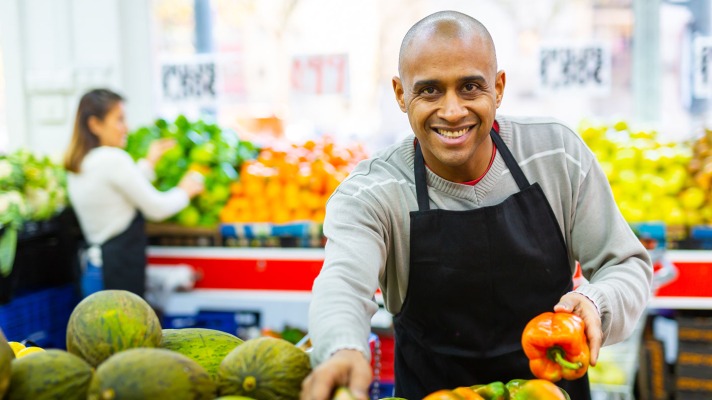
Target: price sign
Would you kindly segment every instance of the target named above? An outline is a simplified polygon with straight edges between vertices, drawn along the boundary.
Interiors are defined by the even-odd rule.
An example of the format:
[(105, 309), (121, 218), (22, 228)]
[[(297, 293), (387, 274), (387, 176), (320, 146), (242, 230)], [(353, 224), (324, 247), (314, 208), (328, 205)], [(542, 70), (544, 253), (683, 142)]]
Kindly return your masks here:
[(302, 55), (293, 57), (291, 65), (291, 85), (292, 93), (296, 95), (321, 95), (325, 94), (348, 95), (349, 91), (348, 56), (344, 54), (336, 54), (334, 55)]
[(611, 54), (608, 47), (599, 43), (544, 45), (539, 50), (539, 65), (540, 89), (546, 92), (573, 92), (585, 95), (595, 95), (600, 96), (609, 94), (611, 83)]
[(178, 60), (166, 60), (160, 64), (160, 90), (162, 101), (169, 103), (183, 103), (204, 104), (214, 102), (217, 98), (217, 69), (215, 60), (210, 56), (196, 56), (188, 59)]
[(693, 95), (697, 98), (708, 98), (712, 97), (712, 37), (696, 37), (693, 43), (694, 50), (693, 69)]

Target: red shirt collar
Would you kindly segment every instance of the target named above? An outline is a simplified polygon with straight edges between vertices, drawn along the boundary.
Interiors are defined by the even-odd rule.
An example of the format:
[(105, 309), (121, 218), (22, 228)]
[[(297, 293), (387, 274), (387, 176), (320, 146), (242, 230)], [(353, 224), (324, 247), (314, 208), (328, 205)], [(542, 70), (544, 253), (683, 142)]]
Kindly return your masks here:
[[(493, 163), (496, 156), (496, 146), (493, 141), (491, 158), (487, 168), (481, 176), (474, 180), (463, 182), (461, 184), (473, 186), (480, 182), (484, 178), (491, 167)], [(492, 127), (498, 134), (500, 128), (498, 122), (495, 120)], [(417, 137), (414, 141), (414, 146), (417, 141)]]

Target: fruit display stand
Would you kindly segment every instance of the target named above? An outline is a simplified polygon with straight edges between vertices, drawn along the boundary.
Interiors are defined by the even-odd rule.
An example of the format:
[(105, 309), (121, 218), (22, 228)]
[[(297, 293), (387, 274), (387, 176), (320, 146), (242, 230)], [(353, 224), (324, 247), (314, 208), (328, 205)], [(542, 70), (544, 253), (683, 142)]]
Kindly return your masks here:
[(187, 227), (176, 224), (164, 223), (147, 223), (145, 229), (150, 245), (163, 246), (178, 246), (195, 247), (220, 246), (222, 241), (219, 230), (214, 228), (196, 227)]
[[(197, 281), (193, 292), (173, 293), (166, 304), (164, 319), (173, 318), (173, 323), (198, 324), (214, 327), (227, 319), (234, 329), (247, 328), (257, 329), (266, 327), (280, 329), (286, 324), (306, 328), (311, 287), (321, 268), (324, 257), (324, 248), (275, 248), (169, 247), (150, 246), (149, 251), (150, 268), (159, 268), (170, 265), (183, 264), (191, 266), (202, 278)], [(675, 267), (673, 272), (665, 271), (665, 277), (649, 304), (649, 309), (681, 309), (712, 310), (712, 287), (708, 284), (712, 279), (712, 251), (698, 250), (668, 250), (663, 253), (666, 262)], [(592, 388), (597, 399), (631, 399), (641, 337), (641, 327), (629, 339), (621, 343), (604, 349), (601, 358), (604, 367), (609, 362), (608, 375), (603, 380), (612, 379), (613, 384), (593, 384)], [(382, 358), (381, 362), (382, 380), (386, 382), (392, 381), (393, 337), (381, 337)], [(387, 327), (390, 318), (382, 308), (372, 321), (373, 326)], [(611, 369), (622, 369), (620, 376), (611, 378)], [(658, 261), (656, 268), (659, 277), (661, 269)]]
[(609, 346), (603, 347), (600, 352), (597, 366), (589, 369), (588, 373), (591, 384), (592, 400), (634, 400), (634, 390), (636, 379), (644, 318), (642, 318), (632, 335), (622, 342)]

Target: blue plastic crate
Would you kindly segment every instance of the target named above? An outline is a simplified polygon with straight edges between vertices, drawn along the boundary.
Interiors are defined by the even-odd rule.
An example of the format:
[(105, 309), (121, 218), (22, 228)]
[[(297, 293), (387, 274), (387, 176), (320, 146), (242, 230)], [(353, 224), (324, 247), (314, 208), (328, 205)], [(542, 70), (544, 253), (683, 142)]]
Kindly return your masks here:
[(249, 239), (271, 237), (297, 237), (308, 238), (321, 236), (322, 232), (322, 228), (321, 224), (308, 221), (296, 222), (282, 224), (262, 223), (248, 223), (222, 224), (220, 227), (221, 236), (226, 237), (246, 238)]
[(395, 386), (394, 382), (373, 382), (370, 388), (371, 399), (373, 400), (390, 397), (395, 397)]
[(163, 328), (174, 329), (179, 329), (188, 327), (213, 329), (237, 335), (240, 328), (255, 326), (260, 327), (260, 316), (259, 312), (247, 311), (210, 311), (202, 310), (193, 315), (164, 315), (162, 319), (162, 324)]
[(64, 336), (70, 315), (79, 300), (75, 287), (71, 285), (61, 286), (24, 294), (15, 298), (10, 302), (0, 307), (0, 326), (8, 340), (15, 341), (30, 340), (42, 346), (64, 348)]
[(650, 222), (646, 223), (635, 223), (630, 225), (632, 229), (640, 240), (652, 240), (656, 242), (656, 248), (665, 248), (668, 234), (667, 229), (665, 224), (661, 222)]

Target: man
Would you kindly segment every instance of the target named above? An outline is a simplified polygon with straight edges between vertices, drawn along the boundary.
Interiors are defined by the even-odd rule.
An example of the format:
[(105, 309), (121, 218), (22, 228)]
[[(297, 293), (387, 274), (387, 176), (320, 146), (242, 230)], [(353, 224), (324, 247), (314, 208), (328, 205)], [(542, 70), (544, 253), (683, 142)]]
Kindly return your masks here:
[[(366, 340), (376, 305), (372, 299), (379, 284), (388, 310), (393, 313), (396, 338), (396, 396), (416, 400), (435, 390), (532, 376), (520, 344), (522, 329), (531, 318), (545, 311), (571, 312), (583, 318), (591, 351), (591, 364), (595, 364), (601, 345), (621, 341), (632, 332), (648, 301), (652, 271), (649, 256), (619, 213), (605, 176), (592, 154), (576, 134), (558, 122), (547, 119), (517, 119), (496, 115), (505, 89), (505, 72), (498, 71), (493, 41), (484, 26), (467, 15), (450, 11), (434, 13), (412, 26), (401, 44), (398, 77), (393, 77), (394, 96), (416, 134), (359, 164), (330, 198), (324, 230), (328, 239), (324, 267), (314, 284), (309, 326), (314, 348), (312, 355), (316, 368), (303, 384), (302, 400), (327, 400), (336, 385), (348, 386), (360, 398), (365, 399), (371, 378)], [(590, 398), (587, 377), (574, 381), (558, 382), (577, 400)], [(572, 276), (578, 260), (589, 283), (572, 292)]]

